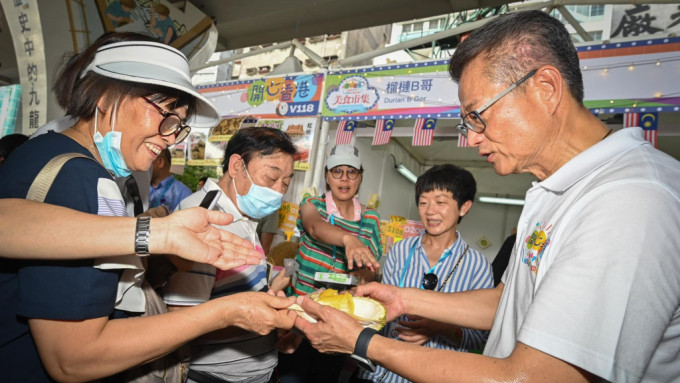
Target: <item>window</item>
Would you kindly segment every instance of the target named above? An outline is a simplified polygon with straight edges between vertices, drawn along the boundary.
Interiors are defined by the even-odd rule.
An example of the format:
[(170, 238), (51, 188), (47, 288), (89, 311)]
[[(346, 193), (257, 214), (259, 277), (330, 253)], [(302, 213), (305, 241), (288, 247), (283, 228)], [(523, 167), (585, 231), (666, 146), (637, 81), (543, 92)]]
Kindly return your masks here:
[(438, 18), (440, 19), (431, 20), (429, 21), (429, 25), (428, 30), (441, 30), (444, 28), (445, 24), (445, 19), (443, 18)]

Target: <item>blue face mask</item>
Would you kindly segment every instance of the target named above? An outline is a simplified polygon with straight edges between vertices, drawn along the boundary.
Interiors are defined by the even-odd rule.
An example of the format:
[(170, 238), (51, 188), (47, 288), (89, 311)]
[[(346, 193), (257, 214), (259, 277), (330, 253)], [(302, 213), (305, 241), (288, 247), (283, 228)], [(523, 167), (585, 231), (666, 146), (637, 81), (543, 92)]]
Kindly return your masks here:
[[(283, 194), (268, 188), (260, 186), (254, 183), (251, 178), (244, 163), (244, 168), (246, 169), (246, 173), (252, 185), (246, 195), (240, 196), (236, 190), (237, 203), (239, 210), (244, 214), (252, 218), (260, 219), (275, 212), (280, 208), (283, 198)], [(234, 178), (232, 180), (235, 190), (236, 188)]]
[(112, 130), (103, 136), (101, 134), (97, 129), (98, 117), (98, 108), (95, 109), (95, 131), (93, 139), (102, 160), (104, 167), (112, 172), (117, 177), (126, 177), (131, 174), (131, 170), (128, 168), (121, 151), (121, 142), (122, 132), (115, 132), (115, 127), (117, 103), (114, 106), (112, 118)]

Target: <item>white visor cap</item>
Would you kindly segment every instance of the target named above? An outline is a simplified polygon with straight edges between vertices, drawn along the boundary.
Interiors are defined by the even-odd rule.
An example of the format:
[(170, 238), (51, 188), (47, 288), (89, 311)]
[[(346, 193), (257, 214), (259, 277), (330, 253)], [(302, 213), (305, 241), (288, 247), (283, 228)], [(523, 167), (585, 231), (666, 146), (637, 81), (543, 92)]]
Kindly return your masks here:
[(358, 149), (352, 145), (346, 144), (342, 144), (336, 146), (332, 148), (329, 156), (327, 160), (326, 166), (329, 170), (337, 166), (346, 165), (353, 167), (360, 170), (362, 166), (360, 158)]
[(83, 71), (82, 76), (91, 71), (103, 76), (129, 82), (158, 85), (179, 90), (196, 98), (197, 104), (196, 111), (185, 124), (194, 127), (214, 127), (219, 123), (220, 114), (211, 102), (197, 91), (190, 81), (190, 74), (188, 61), (182, 52), (165, 44), (153, 42), (139, 41), (130, 41), (106, 45), (98, 49), (93, 60), (87, 68)]

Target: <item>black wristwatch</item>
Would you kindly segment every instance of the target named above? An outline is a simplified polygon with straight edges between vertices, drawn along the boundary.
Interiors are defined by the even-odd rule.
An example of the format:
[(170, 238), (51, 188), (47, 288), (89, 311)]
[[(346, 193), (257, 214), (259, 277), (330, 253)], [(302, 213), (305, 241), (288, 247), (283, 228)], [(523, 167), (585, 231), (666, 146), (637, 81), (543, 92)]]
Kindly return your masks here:
[(371, 372), (375, 372), (376, 368), (375, 364), (371, 360), (367, 358), (367, 352), (368, 346), (372, 337), (377, 334), (377, 331), (371, 328), (364, 328), (357, 339), (354, 351), (351, 356), (357, 363), (360, 367)]

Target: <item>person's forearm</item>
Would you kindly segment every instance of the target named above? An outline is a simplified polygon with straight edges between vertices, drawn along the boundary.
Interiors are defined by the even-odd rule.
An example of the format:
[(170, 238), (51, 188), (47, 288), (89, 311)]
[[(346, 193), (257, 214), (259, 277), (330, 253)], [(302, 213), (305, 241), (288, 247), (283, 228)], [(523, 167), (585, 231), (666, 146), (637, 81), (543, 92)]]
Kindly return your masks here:
[[(0, 256), (5, 257), (33, 259), (67, 259), (129, 254), (134, 253), (135, 219), (123, 217), (105, 217), (84, 213), (63, 207), (21, 199), (0, 199), (0, 236), (0, 241), (3, 245)], [(88, 234), (104, 232), (108, 235), (102, 236)], [(120, 238), (129, 238), (123, 242)]]
[(506, 365), (505, 361), (475, 354), (457, 352), (449, 350), (434, 349), (386, 338), (379, 336), (374, 336), (369, 344), (367, 356), (371, 360), (411, 381), (418, 382), (474, 382), (491, 381), (505, 382), (506, 380), (500, 379), (484, 380), (484, 377), (490, 377), (499, 378), (505, 375), (510, 376), (510, 371), (504, 371)]
[[(138, 317), (105, 321), (103, 327), (98, 331), (96, 326), (82, 326), (80, 322), (47, 321), (30, 319), (31, 329), (36, 338), (41, 357), (51, 376), (59, 381), (88, 381), (108, 376), (154, 359), (173, 351), (186, 342), (201, 335), (225, 326), (222, 321), (230, 316), (222, 311), (229, 310), (228, 305), (219, 305), (211, 302), (171, 313), (147, 317)], [(41, 339), (51, 339), (42, 343)]]
[[(129, 217), (113, 217), (90, 214), (54, 205), (21, 199), (0, 199), (0, 214), (3, 218), (0, 222), (0, 241), (3, 245), (0, 256), (12, 258), (33, 259), (75, 259), (125, 255), (134, 253), (136, 219)], [(150, 253), (168, 253), (167, 229), (168, 220), (151, 219)], [(88, 233), (106, 233), (106, 235), (88, 235)]]
[(503, 285), (501, 283), (497, 288), (473, 290), (455, 293), (442, 293), (416, 289), (403, 289), (402, 297), (406, 314), (419, 316), (441, 322), (478, 330), (490, 330), (499, 303)]
[(325, 221), (319, 220), (305, 227), (305, 230), (316, 240), (330, 245), (341, 246), (345, 246), (343, 238), (351, 234)]

